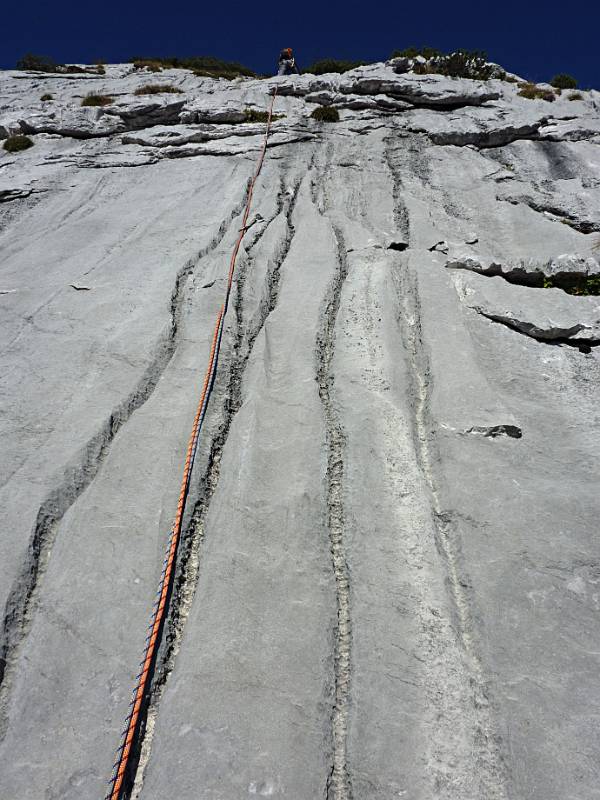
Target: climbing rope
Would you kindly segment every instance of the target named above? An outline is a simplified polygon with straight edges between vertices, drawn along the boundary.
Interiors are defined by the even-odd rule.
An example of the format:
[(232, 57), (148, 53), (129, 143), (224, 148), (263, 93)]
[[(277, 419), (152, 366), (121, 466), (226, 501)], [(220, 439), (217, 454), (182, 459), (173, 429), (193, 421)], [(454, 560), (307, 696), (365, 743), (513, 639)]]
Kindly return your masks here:
[(104, 800), (121, 800), (126, 773), (132, 757), (132, 752), (144, 702), (148, 694), (153, 664), (158, 650), (175, 574), (178, 547), (181, 535), (183, 519), (199, 436), (215, 380), (223, 331), (234, 275), (237, 256), (247, 229), (255, 184), (261, 172), (265, 157), (272, 120), (274, 102), (277, 94), (276, 86), (270, 103), (263, 144), (255, 172), (249, 183), (245, 208), (241, 227), (231, 256), (225, 297), (217, 316), (202, 390), (197, 408), (187, 449), (175, 519), (169, 539), (156, 599), (153, 609), (140, 672), (137, 677), (129, 712), (119, 746), (109, 791)]

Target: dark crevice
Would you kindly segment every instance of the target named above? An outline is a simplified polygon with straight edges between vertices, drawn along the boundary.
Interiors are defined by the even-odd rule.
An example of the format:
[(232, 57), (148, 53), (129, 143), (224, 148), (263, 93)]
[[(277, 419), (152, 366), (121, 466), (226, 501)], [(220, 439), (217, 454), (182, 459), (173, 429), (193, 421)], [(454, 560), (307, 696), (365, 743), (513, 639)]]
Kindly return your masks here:
[[(510, 329), (518, 333), (529, 337), (543, 344), (556, 346), (565, 345), (577, 349), (583, 353), (590, 353), (592, 348), (600, 345), (600, 339), (591, 338), (574, 340), (568, 336), (548, 337), (538, 335), (533, 332), (534, 326), (529, 323), (520, 323), (499, 315), (492, 314), (479, 309), (475, 309), (479, 314), (493, 322), (501, 324)], [(582, 325), (575, 325), (572, 330), (574, 335), (579, 333), (586, 328)]]
[[(590, 274), (574, 271), (544, 271), (544, 265), (539, 265), (532, 269), (528, 269), (522, 265), (502, 265), (498, 263), (494, 263), (484, 266), (473, 260), (451, 261), (446, 264), (446, 269), (465, 270), (488, 277), (500, 277), (512, 284), (532, 288), (559, 288), (571, 295), (600, 295), (600, 267), (597, 274)], [(436, 250), (436, 245), (429, 250)]]
[(567, 212), (562, 208), (549, 203), (542, 203), (535, 201), (532, 197), (522, 196), (524, 197), (504, 198), (501, 199), (514, 205), (522, 204), (541, 214), (550, 214), (560, 219), (565, 224), (581, 233), (586, 235), (600, 231), (600, 223), (592, 220), (582, 220), (575, 217)]
[(505, 436), (518, 439), (522, 437), (522, 430), (520, 427), (510, 424), (498, 424), (500, 425), (488, 426), (474, 426), (463, 432), (466, 434), (480, 435), (489, 438), (495, 438), (501, 436)]

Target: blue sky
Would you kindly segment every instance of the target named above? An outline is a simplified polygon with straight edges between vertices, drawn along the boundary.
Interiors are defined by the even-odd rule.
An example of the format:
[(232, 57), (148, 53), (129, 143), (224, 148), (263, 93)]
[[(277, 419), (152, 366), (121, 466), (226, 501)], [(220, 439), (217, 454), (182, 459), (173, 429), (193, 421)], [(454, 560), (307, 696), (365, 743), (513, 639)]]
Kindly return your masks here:
[(426, 44), (445, 50), (461, 47), (486, 50), (490, 58), (532, 80), (547, 80), (559, 71), (573, 74), (583, 87), (600, 88), (600, 3), (589, 0), (573, 0), (557, 4), (535, 0), (504, 0), (494, 3), (473, 3), (433, 0), (401, 3), (367, 0), (359, 4), (337, 0), (274, 1), (238, 3), (215, 0), (172, 3), (153, 0), (123, 2), (114, 0), (43, 2), (31, 0), (4, 4), (0, 33), (0, 67), (11, 67), (27, 51), (50, 56), (61, 62), (120, 61), (135, 55), (215, 55), (228, 60), (238, 60), (261, 72), (272, 72), (280, 48), (293, 46), (300, 66), (323, 56), (381, 61), (395, 48)]

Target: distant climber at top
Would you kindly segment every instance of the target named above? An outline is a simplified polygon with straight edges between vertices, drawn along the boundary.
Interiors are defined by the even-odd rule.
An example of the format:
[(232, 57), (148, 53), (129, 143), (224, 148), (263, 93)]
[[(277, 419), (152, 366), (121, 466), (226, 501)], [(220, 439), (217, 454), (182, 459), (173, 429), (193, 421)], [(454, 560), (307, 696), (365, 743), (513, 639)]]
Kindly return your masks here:
[(299, 75), (299, 71), (296, 65), (292, 50), (291, 48), (284, 48), (280, 54), (278, 64), (278, 75), (288, 75), (294, 73)]

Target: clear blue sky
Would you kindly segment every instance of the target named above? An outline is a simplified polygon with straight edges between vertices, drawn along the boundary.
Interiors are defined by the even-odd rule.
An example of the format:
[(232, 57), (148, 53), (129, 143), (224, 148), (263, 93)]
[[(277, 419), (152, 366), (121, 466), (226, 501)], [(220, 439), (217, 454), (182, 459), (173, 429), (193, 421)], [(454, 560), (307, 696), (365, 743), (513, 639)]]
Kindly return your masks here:
[(0, 34), (0, 67), (12, 67), (20, 56), (28, 51), (52, 57), (60, 62), (90, 62), (99, 58), (109, 62), (125, 60), (133, 55), (214, 55), (229, 60), (237, 60), (261, 72), (272, 72), (280, 48), (293, 46), (300, 66), (323, 56), (381, 61), (395, 48), (426, 44), (445, 50), (461, 47), (486, 50), (490, 58), (533, 80), (546, 80), (558, 72), (570, 72), (586, 87), (600, 88), (600, 3), (595, 0), (574, 0), (557, 4), (535, 0), (504, 0), (484, 3), (438, 0), (403, 2), (367, 0), (359, 4), (337, 0), (289, 0), (237, 3), (215, 0), (173, 2), (150, 0), (77, 0), (43, 0), (25, 0), (3, 4)]

